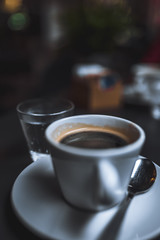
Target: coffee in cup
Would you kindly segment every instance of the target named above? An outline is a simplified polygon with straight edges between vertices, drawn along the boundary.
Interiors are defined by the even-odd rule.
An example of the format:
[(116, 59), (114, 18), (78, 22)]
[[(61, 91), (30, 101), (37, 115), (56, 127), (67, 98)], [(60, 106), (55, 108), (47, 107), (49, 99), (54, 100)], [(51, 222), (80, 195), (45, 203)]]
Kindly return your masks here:
[(68, 134), (62, 138), (59, 142), (66, 145), (80, 148), (97, 149), (103, 149), (116, 148), (124, 146), (128, 144), (128, 142), (126, 138), (122, 136), (119, 136), (119, 134), (108, 131), (100, 128), (96, 129), (90, 128), (89, 127), (85, 130), (83, 130), (83, 128), (73, 132), (68, 132)]

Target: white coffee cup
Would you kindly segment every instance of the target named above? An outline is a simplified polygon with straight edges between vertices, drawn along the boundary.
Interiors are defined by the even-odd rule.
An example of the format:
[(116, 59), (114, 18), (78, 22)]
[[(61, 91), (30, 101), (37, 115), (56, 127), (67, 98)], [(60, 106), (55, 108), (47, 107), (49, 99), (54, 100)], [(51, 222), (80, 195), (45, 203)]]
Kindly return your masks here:
[[(109, 208), (121, 202), (124, 198), (126, 194), (132, 170), (141, 150), (145, 140), (145, 134), (142, 128), (136, 124), (128, 120), (112, 116), (88, 114), (90, 115), (82, 115), (69, 117), (58, 120), (50, 125), (45, 132), (47, 140), (49, 144), (57, 179), (64, 198), (72, 205), (83, 209), (99, 211)], [(81, 148), (67, 145), (60, 142), (66, 135), (79, 131), (100, 131), (109, 132), (117, 135), (126, 140), (127, 144), (118, 148), (100, 149)]]

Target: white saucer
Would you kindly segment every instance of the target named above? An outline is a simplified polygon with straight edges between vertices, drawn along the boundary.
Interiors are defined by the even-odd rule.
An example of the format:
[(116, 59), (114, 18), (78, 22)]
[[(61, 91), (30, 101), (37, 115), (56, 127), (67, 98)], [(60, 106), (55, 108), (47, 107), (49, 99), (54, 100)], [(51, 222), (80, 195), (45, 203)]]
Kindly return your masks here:
[(52, 165), (49, 160), (38, 160), (29, 166), (19, 175), (14, 184), (11, 197), (13, 207), (17, 215), (26, 227), (38, 235), (47, 239), (68, 240), (103, 240), (108, 239), (121, 240), (150, 239), (160, 233), (160, 173), (160, 169), (156, 164), (157, 173), (157, 177), (156, 181), (150, 190), (146, 193), (136, 196), (129, 202), (123, 202), (122, 206), (117, 206), (108, 210), (96, 213), (82, 211), (71, 206), (65, 202), (60, 193), (57, 184), (53, 171)]

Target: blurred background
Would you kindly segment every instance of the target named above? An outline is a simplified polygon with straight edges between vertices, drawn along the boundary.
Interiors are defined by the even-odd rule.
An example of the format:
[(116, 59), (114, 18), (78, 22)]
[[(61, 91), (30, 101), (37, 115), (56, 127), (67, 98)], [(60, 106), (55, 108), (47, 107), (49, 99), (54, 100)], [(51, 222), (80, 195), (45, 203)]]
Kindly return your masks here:
[(25, 99), (44, 96), (52, 96), (61, 95), (70, 96), (70, 91), (72, 88), (72, 75), (74, 67), (77, 63), (88, 64), (96, 63), (119, 74), (123, 87), (133, 82), (133, 76), (132, 67), (136, 64), (159, 64), (160, 60), (160, 38), (159, 34), (160, 18), (159, 11), (160, 5), (160, 1), (156, 0), (85, 0), (81, 1), (75, 0), (0, 0), (0, 114), (2, 115), (10, 110), (15, 109), (17, 104)]
[[(160, 165), (159, 158), (160, 127), (159, 123), (160, 115), (160, 0), (41, 0), (0, 0), (0, 131), (1, 135), (0, 142), (0, 155), (1, 183), (0, 187), (1, 195), (0, 203), (2, 211), (0, 215), (1, 239), (36, 239), (28, 236), (28, 231), (24, 231), (21, 225), (17, 223), (10, 206), (10, 191), (14, 181), (21, 171), (32, 162), (28, 150), (16, 111), (16, 107), (18, 103), (30, 98), (45, 97), (66, 97), (74, 101), (78, 113), (103, 111), (101, 113), (123, 117), (139, 124), (146, 131), (146, 142), (142, 154)], [(149, 104), (155, 105), (150, 115)]]

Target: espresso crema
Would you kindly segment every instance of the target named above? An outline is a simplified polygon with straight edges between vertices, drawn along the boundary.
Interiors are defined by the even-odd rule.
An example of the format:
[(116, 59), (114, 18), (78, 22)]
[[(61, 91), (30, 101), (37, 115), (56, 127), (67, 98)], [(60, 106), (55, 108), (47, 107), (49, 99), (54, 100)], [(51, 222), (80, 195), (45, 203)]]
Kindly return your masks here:
[(131, 139), (124, 133), (118, 129), (109, 127), (107, 126), (102, 127), (100, 126), (96, 126), (84, 124), (66, 124), (65, 126), (61, 126), (57, 129), (56, 130), (56, 135), (54, 132), (54, 137), (56, 141), (62, 144), (68, 145), (69, 146), (81, 148), (96, 149), (104, 149), (117, 148), (122, 147), (128, 145), (131, 141)]

